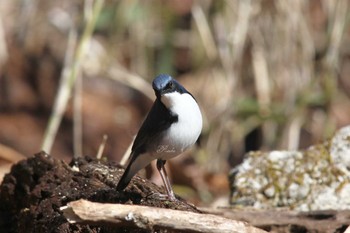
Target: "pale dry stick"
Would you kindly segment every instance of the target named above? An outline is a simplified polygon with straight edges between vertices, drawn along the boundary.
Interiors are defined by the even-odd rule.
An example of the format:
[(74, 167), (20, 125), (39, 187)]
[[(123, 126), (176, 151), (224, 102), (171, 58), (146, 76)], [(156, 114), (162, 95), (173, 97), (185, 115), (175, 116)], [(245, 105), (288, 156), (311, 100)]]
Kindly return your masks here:
[[(293, 110), (294, 114), (288, 114), (288, 123), (283, 129), (283, 135), (281, 139), (282, 147), (291, 150), (297, 150), (299, 147), (301, 129), (306, 116), (304, 103), (301, 102), (295, 106), (296, 100), (306, 88), (309, 88), (310, 83), (314, 76), (314, 59), (315, 49), (314, 40), (311, 35), (309, 23), (305, 14), (305, 10), (308, 6), (306, 1), (296, 0), (298, 1), (278, 1), (277, 8), (280, 13), (277, 15), (286, 15), (282, 30), (286, 32), (286, 36), (279, 40), (282, 45), (282, 49), (276, 49), (281, 51), (285, 49), (289, 52), (286, 53), (282, 52), (288, 62), (285, 61), (278, 64), (284, 65), (283, 69), (285, 74), (281, 76), (276, 72), (272, 71), (274, 77), (280, 77), (278, 82), (282, 81), (279, 85), (277, 82), (276, 86), (283, 86), (283, 92), (285, 107), (287, 111)], [(277, 69), (280, 73), (282, 69), (278, 68)], [(286, 66), (283, 64), (289, 64)]]
[[(237, 70), (234, 70), (235, 65), (241, 61), (247, 38), (248, 34), (249, 27), (249, 23), (252, 16), (252, 12), (253, 6), (251, 0), (247, 0), (243, 1), (226, 1), (227, 6), (224, 14), (217, 15), (214, 19), (214, 28), (217, 39), (221, 44), (217, 46), (218, 48), (218, 54), (222, 65), (228, 79), (227, 80), (228, 84), (232, 89), (231, 93), (236, 93), (236, 97), (239, 90), (235, 90), (237, 85), (237, 80), (236, 76)], [(237, 16), (233, 19), (232, 15), (236, 15)], [(226, 26), (230, 23), (229, 27)], [(234, 14), (231, 12), (235, 12)]]
[(151, 87), (147, 81), (146, 81), (141, 77), (137, 75), (132, 73), (119, 65), (116, 61), (113, 61), (112, 63), (107, 70), (107, 74), (106, 77), (119, 82), (125, 85), (138, 91), (143, 94), (151, 100), (153, 101), (155, 98), (153, 89)]
[(167, 229), (171, 231), (193, 232), (230, 233), (262, 233), (266, 231), (251, 226), (246, 223), (229, 219), (211, 214), (201, 214), (192, 212), (135, 205), (113, 204), (97, 203), (84, 200), (79, 200), (68, 203), (67, 206), (60, 207), (66, 218), (71, 223), (102, 225), (106, 225), (118, 227), (123, 227), (127, 226), (140, 229), (151, 230), (155, 228), (160, 229)]
[[(79, 157), (83, 155), (83, 148), (82, 143), (83, 145), (82, 133), (83, 135), (82, 128), (82, 86), (83, 84), (82, 73), (80, 69), (77, 74), (76, 80), (74, 88), (73, 105), (73, 146), (74, 156), (75, 158)], [(85, 0), (84, 3), (84, 18), (87, 22), (91, 17), (92, 19), (93, 13), (92, 9), (93, 5), (93, 0)]]
[(292, 30), (288, 30), (289, 38), (289, 42), (286, 46), (295, 48), (292, 50), (298, 50), (299, 54), (298, 55), (291, 52), (287, 56), (295, 63), (288, 66), (287, 77), (284, 87), (285, 87), (285, 95), (287, 98), (288, 104), (293, 105), (295, 104), (298, 94), (304, 89), (309, 87), (310, 83), (315, 76), (314, 71), (315, 41), (312, 37), (310, 30), (310, 26), (304, 9), (308, 7), (308, 2), (299, 0), (297, 1), (279, 1), (281, 8), (281, 15), (287, 15), (287, 22), (288, 28), (292, 28)]
[(299, 148), (300, 134), (303, 121), (303, 119), (302, 115), (298, 114), (300, 115), (296, 115), (291, 121), (287, 130), (288, 130), (288, 134), (287, 138), (288, 138), (287, 146), (287, 150), (296, 150)]
[(329, 45), (326, 57), (328, 64), (333, 66), (337, 68), (339, 56), (341, 42), (343, 37), (344, 32), (345, 32), (347, 20), (346, 19), (348, 14), (349, 2), (348, 0), (340, 0), (333, 3), (336, 4), (335, 9), (333, 15), (333, 22)]
[[(228, 18), (224, 18), (223, 14), (220, 14), (214, 19), (213, 24), (213, 30), (215, 34), (217, 39), (221, 43), (217, 46), (218, 50), (218, 57), (225, 73), (226, 79), (226, 81), (230, 81), (234, 84), (229, 86), (236, 86), (234, 85), (236, 81), (235, 77), (235, 73), (233, 72), (234, 62), (234, 58), (236, 54), (237, 53), (232, 53), (232, 49), (230, 48), (231, 44), (228, 38), (230, 33), (231, 33), (227, 28), (226, 26)], [(210, 79), (210, 81), (211, 81), (215, 79)]]
[(210, 60), (214, 60), (218, 57), (218, 53), (214, 39), (207, 20), (204, 13), (202, 8), (201, 7), (198, 2), (194, 4), (191, 11), (194, 19), (194, 21), (196, 24), (205, 49), (207, 55)]
[(259, 43), (261, 43), (258, 38), (254, 38), (256, 39), (253, 39), (252, 60), (253, 65), (254, 77), (255, 82), (254, 82), (258, 100), (260, 111), (263, 115), (264, 114), (268, 113), (270, 104), (271, 103), (270, 90), (269, 74), (268, 69), (266, 57), (265, 54), (266, 56), (263, 46)]
[(0, 15), (0, 68), (5, 63), (8, 58), (8, 51), (6, 41), (6, 37), (2, 19), (1, 14)]
[(79, 157), (83, 155), (82, 143), (82, 119), (82, 81), (83, 83), (81, 72), (80, 73), (77, 78), (75, 85), (74, 95), (73, 100), (73, 144), (74, 156), (75, 158)]
[[(196, 1), (193, 5), (191, 10), (193, 17), (194, 22), (198, 30), (198, 33), (201, 39), (204, 50), (209, 61), (214, 61), (219, 58), (224, 67), (230, 67), (229, 59), (222, 58), (227, 56), (227, 49), (221, 50), (220, 49), (215, 42), (214, 35), (212, 31), (209, 24), (208, 19), (203, 9), (203, 5), (206, 2)], [(223, 132), (221, 127), (217, 129), (216, 128), (214, 135), (208, 138), (206, 148), (217, 148), (220, 142), (220, 137)], [(234, 83), (234, 79), (229, 79), (232, 73), (230, 69), (226, 69), (226, 75), (225, 80), (230, 87), (233, 87)], [(215, 170), (220, 164), (220, 160), (217, 160), (218, 157), (215, 157), (214, 162), (209, 164), (210, 168)], [(224, 28), (219, 19), (217, 19), (215, 24), (217, 31), (214, 33), (218, 32), (222, 32)], [(219, 81), (220, 77), (216, 76), (213, 71), (214, 85), (210, 84), (212, 88), (215, 87), (215, 82)], [(225, 112), (229, 112), (224, 103), (222, 110)], [(220, 113), (220, 109), (216, 109), (218, 114)], [(221, 126), (223, 121), (217, 122)], [(207, 81), (213, 81), (212, 79)], [(219, 34), (218, 36), (223, 35)], [(216, 135), (217, 137), (213, 136)], [(220, 38), (223, 39), (223, 37)]]
[[(254, 3), (250, 0), (246, 0), (244, 1), (236, 1), (238, 2), (232, 1), (228, 1), (228, 4), (234, 4), (234, 3), (238, 4), (237, 15), (238, 13), (236, 24), (235, 22), (235, 26), (233, 29), (232, 33), (230, 33), (229, 37), (232, 38), (233, 53), (232, 54), (234, 62), (236, 62), (242, 58), (245, 43), (247, 39), (250, 24), (250, 20), (252, 16), (253, 12), (253, 4), (257, 4), (255, 3)], [(233, 7), (232, 5), (231, 8)]]
[[(254, 83), (256, 91), (259, 110), (260, 115), (265, 116), (270, 114), (271, 96), (271, 91), (269, 71), (268, 68), (267, 54), (264, 49), (263, 36), (258, 25), (252, 33), (251, 40), (252, 38), (252, 58)], [(262, 130), (264, 142), (263, 144), (270, 144), (274, 140), (274, 136), (273, 132), (275, 131), (276, 124), (271, 121), (265, 121), (262, 125)]]
[(123, 155), (121, 160), (119, 164), (122, 166), (125, 166), (130, 156), (132, 148), (132, 146), (136, 136), (134, 136), (133, 139), (127, 149)]
[(91, 18), (93, 13), (92, 8), (93, 10), (93, 4), (94, 0), (85, 0), (84, 3), (84, 20), (87, 21)]
[(97, 155), (96, 156), (96, 157), (99, 161), (102, 157), (103, 153), (108, 137), (109, 136), (105, 134), (103, 137), (102, 143), (100, 144)]
[(42, 150), (46, 151), (48, 153), (50, 152), (53, 144), (54, 139), (57, 133), (59, 125), (61, 121), (63, 113), (67, 105), (68, 100), (71, 94), (71, 91), (74, 85), (79, 72), (82, 60), (85, 55), (87, 51), (88, 45), (99, 14), (101, 10), (105, 0), (96, 0), (93, 6), (93, 12), (84, 29), (83, 34), (80, 40), (72, 63), (70, 69), (70, 73), (68, 77), (64, 79), (61, 79), (61, 81), (57, 96), (56, 97), (54, 107), (48, 125), (46, 129), (42, 146)]
[(56, 134), (57, 132), (60, 120), (61, 119), (66, 105), (64, 101), (67, 101), (69, 97), (69, 91), (66, 85), (68, 81), (69, 75), (71, 72), (70, 64), (73, 62), (74, 50), (75, 45), (76, 47), (77, 37), (77, 33), (73, 27), (69, 31), (68, 43), (64, 61), (64, 67), (61, 74), (60, 82), (57, 96), (56, 97), (52, 113), (49, 120), (48, 125), (46, 129), (42, 146), (42, 150), (46, 152), (46, 153), (50, 153), (51, 148)]

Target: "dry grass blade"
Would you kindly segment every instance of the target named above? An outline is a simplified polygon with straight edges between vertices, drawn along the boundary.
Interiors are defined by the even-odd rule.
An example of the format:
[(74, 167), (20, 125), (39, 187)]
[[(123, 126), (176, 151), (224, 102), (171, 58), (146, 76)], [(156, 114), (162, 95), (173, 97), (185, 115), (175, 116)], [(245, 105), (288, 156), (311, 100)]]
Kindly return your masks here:
[(83, 155), (83, 148), (82, 144), (83, 144), (82, 140), (83, 132), (82, 127), (83, 125), (82, 120), (83, 122), (82, 115), (82, 88), (83, 82), (81, 74), (77, 76), (77, 78), (75, 86), (75, 89), (73, 101), (73, 138), (74, 144), (73, 142), (74, 152), (74, 157), (78, 157)]
[(149, 83), (147, 82), (141, 77), (128, 71), (124, 68), (117, 65), (117, 68), (116, 65), (116, 61), (107, 71), (107, 77), (111, 79), (119, 82), (136, 90), (148, 97), (149, 99), (154, 100), (154, 93)]
[(5, 38), (5, 34), (3, 24), (3, 22), (0, 14), (0, 67), (1, 67), (3, 63), (7, 60), (8, 56), (8, 52)]
[(202, 39), (203, 44), (209, 60), (214, 60), (217, 56), (218, 52), (217, 51), (216, 45), (207, 20), (203, 11), (203, 10), (199, 4), (195, 4), (192, 8), (192, 12), (194, 19), (199, 31), (199, 33)]
[(109, 136), (105, 135), (104, 134), (103, 139), (99, 147), (98, 152), (96, 156), (96, 158), (100, 160), (102, 157), (106, 143), (108, 139), (108, 137)]
[(345, 0), (339, 0), (341, 1), (337, 1), (333, 4), (336, 4), (333, 15), (334, 15), (333, 23), (330, 38), (330, 43), (327, 54), (327, 60), (330, 65), (335, 65), (339, 64), (339, 60), (338, 62), (339, 57), (340, 47), (345, 29), (346, 23), (346, 18), (348, 14), (349, 1)]
[(42, 146), (42, 150), (46, 151), (48, 153), (50, 152), (62, 118), (63, 113), (65, 109), (73, 87), (76, 81), (77, 77), (79, 73), (81, 63), (84, 56), (87, 51), (88, 46), (93, 30), (95, 27), (97, 19), (104, 3), (104, 0), (96, 0), (93, 6), (93, 12), (88, 20), (82, 36), (79, 41), (78, 46), (75, 52), (74, 59), (71, 64), (69, 76), (63, 78), (61, 81), (58, 93), (56, 96), (56, 98), (52, 114), (49, 121), (45, 134)]

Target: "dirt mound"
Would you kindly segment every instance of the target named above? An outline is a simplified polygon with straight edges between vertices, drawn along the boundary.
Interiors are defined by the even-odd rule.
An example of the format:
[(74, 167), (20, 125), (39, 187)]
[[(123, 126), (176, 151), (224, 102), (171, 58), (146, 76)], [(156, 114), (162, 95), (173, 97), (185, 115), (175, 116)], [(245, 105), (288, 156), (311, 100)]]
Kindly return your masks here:
[[(136, 176), (125, 190), (126, 191), (120, 193), (115, 190), (117, 182), (122, 174), (123, 170), (112, 164), (86, 157), (75, 159), (69, 165), (42, 152), (13, 166), (10, 173), (6, 175), (0, 187), (0, 232), (111, 232), (115, 232), (115, 228), (91, 226), (85, 226), (77, 224), (69, 224), (60, 211), (60, 207), (71, 201), (83, 198), (92, 201), (107, 203), (123, 203), (134, 204), (199, 212), (196, 208), (182, 201), (174, 202), (160, 198), (159, 193), (163, 193), (162, 189), (149, 181)], [(139, 230), (133, 229), (118, 229), (130, 232), (139, 232)]]

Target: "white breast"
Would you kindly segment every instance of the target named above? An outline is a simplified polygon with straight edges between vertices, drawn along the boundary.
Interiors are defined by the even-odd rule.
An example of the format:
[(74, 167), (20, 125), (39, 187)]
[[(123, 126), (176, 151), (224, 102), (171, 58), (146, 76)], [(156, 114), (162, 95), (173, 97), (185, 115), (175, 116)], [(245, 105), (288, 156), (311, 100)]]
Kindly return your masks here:
[(188, 148), (194, 144), (198, 138), (201, 132), (202, 128), (202, 116), (199, 107), (197, 103), (189, 93), (181, 94), (177, 92), (164, 94), (161, 98), (161, 100), (169, 110), (178, 115), (178, 122), (172, 124), (168, 130), (161, 143), (158, 147), (158, 153), (161, 158), (166, 159), (173, 157), (181, 153)]

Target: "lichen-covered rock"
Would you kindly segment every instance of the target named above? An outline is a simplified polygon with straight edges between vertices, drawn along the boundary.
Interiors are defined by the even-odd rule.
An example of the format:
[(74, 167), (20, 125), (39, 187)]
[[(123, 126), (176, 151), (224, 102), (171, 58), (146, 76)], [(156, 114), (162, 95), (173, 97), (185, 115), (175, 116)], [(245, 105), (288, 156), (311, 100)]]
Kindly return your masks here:
[(339, 130), (332, 139), (321, 144), (312, 146), (303, 151), (288, 151), (254, 152), (248, 153), (243, 163), (232, 170), (230, 177), (232, 186), (231, 205), (251, 206), (255, 208), (271, 208), (280, 207), (289, 208), (302, 211), (332, 209), (350, 209), (350, 125)]

